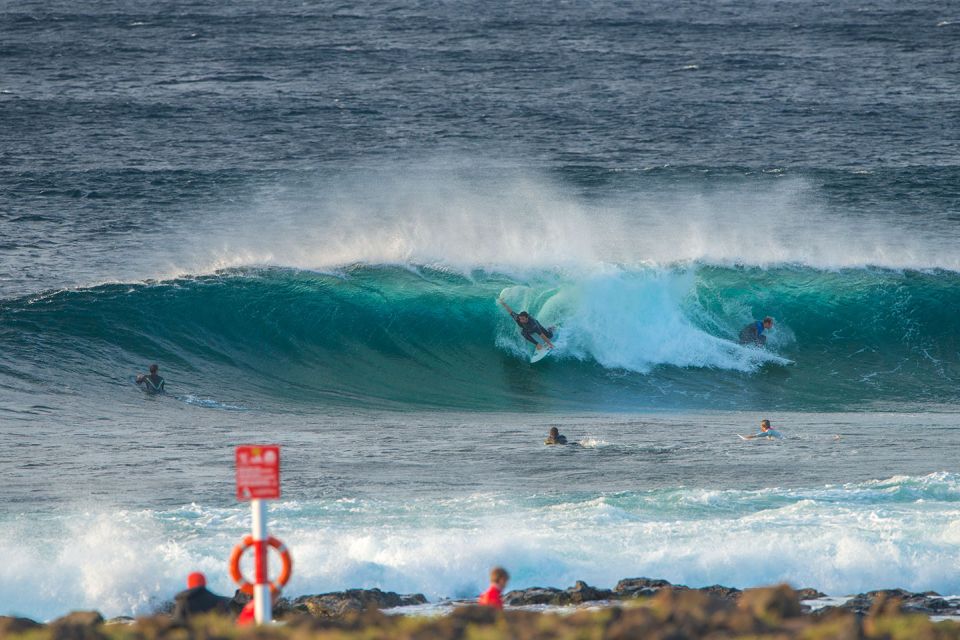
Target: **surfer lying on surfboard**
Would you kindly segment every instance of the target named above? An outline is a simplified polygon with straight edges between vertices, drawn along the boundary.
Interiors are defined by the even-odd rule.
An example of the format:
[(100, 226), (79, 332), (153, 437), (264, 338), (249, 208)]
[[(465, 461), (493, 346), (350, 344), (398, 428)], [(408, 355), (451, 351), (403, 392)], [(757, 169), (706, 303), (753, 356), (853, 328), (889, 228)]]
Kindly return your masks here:
[[(505, 308), (521, 329), (524, 339), (536, 345), (538, 351), (542, 349), (544, 345), (553, 350), (554, 346), (551, 340), (553, 333), (552, 328), (548, 329), (543, 327), (537, 320), (526, 311), (522, 311), (518, 313), (514, 312), (502, 298), (497, 301)], [(539, 335), (543, 341), (543, 345), (533, 338), (534, 335)]]
[(763, 419), (761, 422), (761, 428), (759, 433), (747, 436), (739, 436), (745, 440), (749, 440), (758, 438), (781, 439), (784, 437), (781, 433), (773, 429), (769, 420)]

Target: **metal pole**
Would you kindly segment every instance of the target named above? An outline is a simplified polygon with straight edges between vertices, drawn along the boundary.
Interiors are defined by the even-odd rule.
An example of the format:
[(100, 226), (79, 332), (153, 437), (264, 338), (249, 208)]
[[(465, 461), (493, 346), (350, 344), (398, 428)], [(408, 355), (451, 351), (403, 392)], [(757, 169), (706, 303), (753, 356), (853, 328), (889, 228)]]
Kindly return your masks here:
[(254, 608), (255, 620), (257, 625), (272, 621), (272, 601), (269, 586), (268, 568), (267, 523), (266, 507), (264, 501), (259, 499), (255, 499), (251, 501), (252, 513), (252, 534), (255, 542), (254, 549), (255, 555)]

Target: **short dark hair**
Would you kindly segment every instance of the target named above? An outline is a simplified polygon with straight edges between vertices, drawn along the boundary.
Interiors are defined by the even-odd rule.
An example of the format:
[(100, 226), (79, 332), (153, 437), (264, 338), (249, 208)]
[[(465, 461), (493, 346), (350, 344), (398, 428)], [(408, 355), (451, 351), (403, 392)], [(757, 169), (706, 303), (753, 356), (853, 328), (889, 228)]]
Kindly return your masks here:
[(767, 316), (763, 319), (763, 323), (766, 324), (768, 323), (773, 324), (774, 320), (772, 317), (768, 316)]
[(523, 317), (525, 318), (529, 317), (529, 313), (526, 311), (521, 311), (518, 315), (519, 317)]
[(549, 433), (551, 436), (555, 436), (559, 435), (559, 431), (557, 427), (551, 427)]
[(151, 364), (149, 368), (149, 370), (151, 373), (155, 373), (158, 369), (158, 365), (156, 364)]
[(490, 576), (490, 580), (494, 583), (500, 581), (501, 579), (505, 580), (509, 580), (509, 574), (506, 569), (498, 566), (491, 569)]

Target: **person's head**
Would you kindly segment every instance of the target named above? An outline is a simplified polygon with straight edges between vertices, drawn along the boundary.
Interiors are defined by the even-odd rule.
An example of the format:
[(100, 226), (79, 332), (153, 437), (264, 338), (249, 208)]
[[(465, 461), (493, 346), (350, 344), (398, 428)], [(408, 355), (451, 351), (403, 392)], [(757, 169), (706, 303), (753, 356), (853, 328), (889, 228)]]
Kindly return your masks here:
[(525, 324), (529, 321), (530, 317), (528, 313), (529, 312), (523, 311), (518, 314), (518, 319), (521, 323)]
[(763, 327), (768, 330), (772, 328), (774, 325), (774, 321), (772, 317), (768, 316), (763, 319)]
[(549, 432), (550, 437), (554, 437), (554, 438), (559, 436), (559, 431), (557, 427), (552, 427)]
[(191, 589), (199, 587), (206, 587), (206, 582), (205, 575), (200, 572), (193, 572), (188, 575), (187, 580), (187, 587)]
[(151, 364), (149, 368), (150, 375), (154, 375), (158, 373), (158, 365), (156, 364)]
[(769, 420), (768, 419), (764, 419), (762, 420), (761, 421), (761, 430), (763, 431), (767, 431), (772, 429), (771, 424)]
[(508, 572), (504, 568), (497, 566), (492, 569), (490, 573), (490, 580), (491, 584), (496, 586), (502, 590), (508, 582), (510, 577)]

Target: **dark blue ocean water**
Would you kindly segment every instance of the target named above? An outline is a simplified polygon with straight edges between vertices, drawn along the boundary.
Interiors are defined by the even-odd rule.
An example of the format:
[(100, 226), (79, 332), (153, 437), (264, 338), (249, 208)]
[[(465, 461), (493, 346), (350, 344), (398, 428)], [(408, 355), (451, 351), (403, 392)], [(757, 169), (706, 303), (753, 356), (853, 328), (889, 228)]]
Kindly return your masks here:
[[(247, 524), (230, 491), (232, 446), (259, 438), (281, 443), (290, 466), (274, 524), (299, 558), (294, 593), (355, 586), (424, 591), (432, 598), (474, 595), (489, 564), (506, 563), (520, 586), (589, 580), (604, 585), (629, 574), (741, 586), (784, 580), (837, 593), (891, 585), (960, 593), (952, 568), (960, 555), (957, 444), (960, 276), (960, 9), (947, 2), (645, 2), (461, 2), (248, 2), (0, 2), (0, 437), (16, 454), (0, 461), (0, 554), (0, 611), (50, 617), (70, 608), (99, 607), (109, 614), (147, 611), (198, 566), (224, 591), (223, 557)], [(528, 348), (495, 302), (499, 295), (559, 328), (557, 352), (532, 368)], [(739, 329), (764, 314), (777, 320), (765, 351), (736, 345)], [(143, 397), (131, 380), (151, 362), (159, 362), (171, 393), (163, 399)], [(779, 443), (740, 443), (763, 415), (790, 436)], [(545, 453), (541, 437), (556, 424), (579, 445)]]

